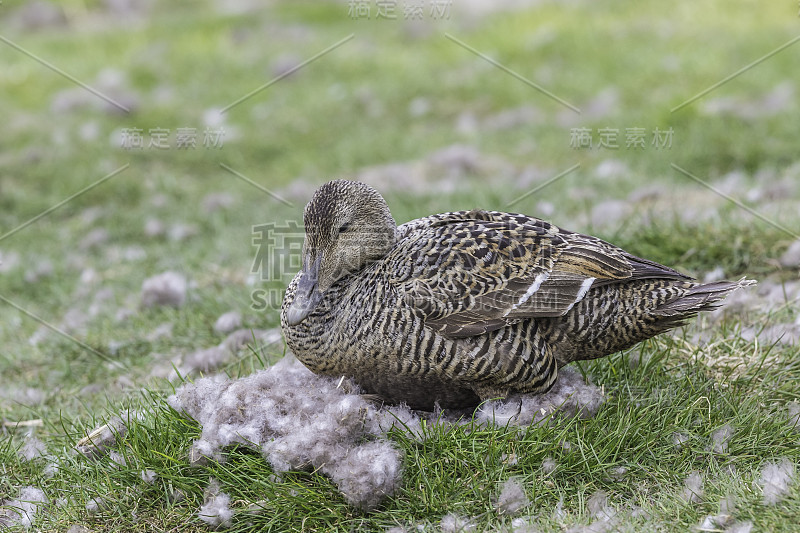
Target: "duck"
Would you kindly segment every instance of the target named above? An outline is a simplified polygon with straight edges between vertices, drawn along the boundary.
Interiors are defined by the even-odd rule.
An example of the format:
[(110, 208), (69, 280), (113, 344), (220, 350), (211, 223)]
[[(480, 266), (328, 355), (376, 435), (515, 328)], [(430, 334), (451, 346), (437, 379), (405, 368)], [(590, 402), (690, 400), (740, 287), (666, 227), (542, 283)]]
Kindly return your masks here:
[(351, 378), (361, 392), (390, 404), (403, 404), (414, 410), (471, 409), (487, 400), (547, 392), (556, 381), (560, 369), (572, 362), (599, 358), (631, 347), (642, 341), (682, 325), (699, 313), (716, 308), (731, 291), (753, 284), (753, 280), (698, 282), (677, 270), (634, 255), (599, 238), (567, 230), (529, 215), (479, 209), (436, 214), (397, 225), (384, 198), (373, 187), (361, 182), (338, 179), (323, 184), (314, 193), (302, 213), (305, 230), (301, 268), (287, 287), (280, 311), (281, 328), (288, 348), (305, 366), (318, 375)]

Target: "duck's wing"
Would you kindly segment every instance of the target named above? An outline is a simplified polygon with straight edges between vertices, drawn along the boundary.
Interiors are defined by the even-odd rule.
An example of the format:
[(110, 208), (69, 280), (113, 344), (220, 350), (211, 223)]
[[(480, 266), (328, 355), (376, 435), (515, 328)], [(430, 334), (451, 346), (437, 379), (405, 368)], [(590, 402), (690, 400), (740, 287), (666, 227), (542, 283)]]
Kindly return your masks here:
[(620, 248), (597, 238), (563, 230), (544, 221), (523, 215), (486, 211), (466, 211), (432, 216), (399, 227), (397, 245), (382, 262), (392, 283), (403, 297), (403, 301), (421, 314), (428, 325), (451, 337), (465, 337), (492, 331), (518, 319), (529, 317), (555, 317), (564, 315), (594, 287), (634, 279), (649, 278), (692, 279), (668, 267), (629, 254)]

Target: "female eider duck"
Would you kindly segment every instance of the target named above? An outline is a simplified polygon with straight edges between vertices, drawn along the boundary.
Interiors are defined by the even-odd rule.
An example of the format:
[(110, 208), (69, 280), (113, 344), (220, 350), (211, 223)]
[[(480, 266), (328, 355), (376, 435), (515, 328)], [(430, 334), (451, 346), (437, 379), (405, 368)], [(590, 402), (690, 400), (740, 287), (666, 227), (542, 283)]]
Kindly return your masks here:
[(436, 214), (397, 226), (383, 197), (367, 184), (337, 179), (319, 187), (304, 210), (305, 235), (302, 268), (289, 285), (281, 308), (281, 325), (288, 346), (300, 361), (316, 374), (351, 377), (366, 392), (391, 403), (404, 403), (413, 409), (432, 410), (436, 404), (444, 408), (472, 408), (484, 400), (520, 393), (544, 393), (555, 383), (559, 368), (574, 361), (603, 357), (682, 324), (701, 311), (711, 310), (730, 292), (753, 281), (699, 283), (673, 269), (633, 255), (598, 238), (564, 230), (542, 220), (520, 214), (478, 210)]

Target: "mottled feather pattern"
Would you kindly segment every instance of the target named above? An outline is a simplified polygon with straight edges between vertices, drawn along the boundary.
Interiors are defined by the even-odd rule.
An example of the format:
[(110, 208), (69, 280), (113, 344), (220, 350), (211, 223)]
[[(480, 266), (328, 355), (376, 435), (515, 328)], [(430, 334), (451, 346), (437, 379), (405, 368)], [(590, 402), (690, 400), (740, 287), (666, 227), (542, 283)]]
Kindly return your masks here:
[[(355, 245), (383, 247), (358, 255), (371, 258), (349, 267), (327, 288), (315, 308), (302, 310), (300, 322), (290, 326), (287, 316), (297, 316), (295, 294), (310, 273), (299, 272), (288, 288), (282, 309), (282, 327), (288, 344), (297, 357), (315, 373), (353, 377), (366, 392), (420, 409), (475, 406), (482, 400), (518, 393), (546, 392), (556, 380), (559, 367), (576, 360), (597, 358), (618, 351), (685, 322), (697, 313), (714, 307), (727, 293), (750, 282), (717, 282), (703, 286), (673, 269), (632, 255), (598, 238), (567, 231), (542, 220), (519, 214), (477, 210), (437, 214), (393, 227), (393, 219), (379, 194), (379, 206), (369, 205), (370, 214), (359, 217), (364, 202), (378, 202), (375, 191), (361, 184), (339, 180), (323, 185), (306, 208), (306, 252), (325, 268), (326, 257), (337, 257)], [(335, 235), (343, 220), (346, 227), (360, 228), (362, 237)], [(391, 228), (382, 227), (379, 220), (391, 220)], [(377, 226), (376, 238), (363, 238)], [(325, 187), (335, 188), (336, 194), (327, 194)]]

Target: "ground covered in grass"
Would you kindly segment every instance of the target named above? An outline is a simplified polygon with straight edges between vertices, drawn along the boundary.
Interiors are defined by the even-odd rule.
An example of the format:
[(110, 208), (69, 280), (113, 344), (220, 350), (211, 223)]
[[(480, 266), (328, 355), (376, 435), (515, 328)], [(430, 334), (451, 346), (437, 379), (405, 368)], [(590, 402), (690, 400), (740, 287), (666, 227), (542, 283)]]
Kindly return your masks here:
[[(658, 2), (570, 2), (521, 7), (514, 2), (426, 2), (419, 13), (398, 1), (392, 19), (374, 2), (169, 2), (8, 2), (0, 3), (0, 117), (0, 368), (0, 525), (50, 531), (365, 530), (630, 531), (769, 531), (792, 530), (800, 518), (800, 491), (795, 483), (800, 435), (800, 313), (800, 168), (796, 152), (796, 13), (780, 3), (758, 6), (742, 1), (666, 6)], [(384, 193), (398, 223), (436, 212), (478, 207), (530, 213), (572, 230), (588, 232), (705, 280), (750, 277), (760, 285), (734, 294), (725, 308), (626, 352), (575, 367), (603, 401), (583, 417), (553, 406), (533, 424), (486, 422), (486, 413), (439, 413), (426, 417), (393, 410), (397, 422), (357, 437), (355, 446), (380, 439), (398, 456), (397, 483), (372, 505), (353, 505), (337, 473), (323, 461), (278, 468), (265, 451), (240, 441), (205, 455), (196, 445), (206, 428), (166, 399), (209, 376), (233, 381), (258, 375), (286, 356), (277, 323), (282, 290), (296, 270), (302, 207), (318, 184), (337, 176), (366, 180)]]

